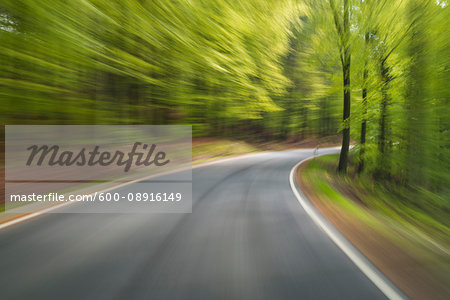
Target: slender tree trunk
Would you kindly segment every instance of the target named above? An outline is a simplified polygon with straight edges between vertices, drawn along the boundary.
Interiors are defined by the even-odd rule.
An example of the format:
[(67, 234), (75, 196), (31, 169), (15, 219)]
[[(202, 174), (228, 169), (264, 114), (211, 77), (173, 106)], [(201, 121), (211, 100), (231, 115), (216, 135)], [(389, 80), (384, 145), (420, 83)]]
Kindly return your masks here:
[(389, 144), (388, 117), (388, 107), (390, 103), (390, 100), (388, 92), (389, 86), (391, 79), (388, 66), (386, 65), (386, 61), (384, 58), (381, 62), (381, 74), (383, 81), (381, 89), (382, 97), (381, 107), (380, 114), (380, 131), (378, 139), (378, 145), (379, 149), (378, 158), (378, 172), (377, 170), (378, 175), (385, 177), (385, 176), (389, 175), (390, 169), (388, 156), (389, 154), (387, 148)]
[[(360, 146), (360, 158), (358, 168), (358, 173), (360, 173), (364, 170), (364, 166), (365, 160), (364, 161), (365, 149), (366, 136), (367, 116), (367, 91), (368, 69), (368, 63), (367, 56), (364, 65), (363, 78), (362, 101), (362, 119), (361, 123)], [(365, 33), (365, 37), (366, 49), (369, 41), (369, 33)]]
[(367, 122), (366, 118), (367, 110), (367, 102), (366, 104), (367, 98), (366, 100), (367, 94), (367, 89), (363, 87), (363, 93), (362, 91), (363, 97), (363, 101), (362, 106), (363, 106), (362, 110), (363, 110), (362, 114), (363, 114), (361, 125), (360, 144), (360, 159), (358, 167), (358, 173), (360, 173), (364, 170), (365, 158), (365, 152), (366, 132)]
[(386, 143), (386, 138), (387, 132), (386, 134), (387, 128), (386, 130), (387, 110), (387, 101), (385, 93), (383, 90), (382, 94), (383, 94), (382, 98), (380, 114), (380, 131), (378, 141), (379, 152), (380, 158), (380, 162), (383, 162), (383, 157), (385, 153)]
[(344, 173), (345, 173), (347, 169), (350, 138), (350, 107), (351, 99), (350, 78), (350, 74), (351, 56), (349, 44), (350, 31), (349, 14), (349, 0), (344, 0), (344, 15), (342, 45), (344, 49), (341, 57), (342, 61), (343, 69), (344, 100), (343, 107), (343, 122), (344, 124), (341, 151), (339, 160), (338, 171)]
[(347, 168), (348, 161), (348, 157), (350, 138), (350, 123), (349, 125), (350, 109), (351, 98), (350, 91), (350, 57), (348, 63), (344, 65), (343, 71), (344, 77), (344, 97), (343, 118), (344, 126), (342, 144), (338, 168), (339, 172), (346, 172)]

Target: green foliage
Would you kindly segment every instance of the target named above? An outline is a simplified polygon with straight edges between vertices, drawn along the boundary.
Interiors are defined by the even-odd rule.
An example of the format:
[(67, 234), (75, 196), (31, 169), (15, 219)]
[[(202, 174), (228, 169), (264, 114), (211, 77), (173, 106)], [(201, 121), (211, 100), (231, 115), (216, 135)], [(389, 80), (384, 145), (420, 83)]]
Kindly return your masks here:
[[(414, 240), (423, 247), (443, 258), (447, 255), (448, 251), (450, 228), (450, 223), (447, 216), (450, 206), (448, 202), (444, 201), (443, 195), (439, 195), (422, 189), (412, 189), (396, 186), (382, 185), (374, 182), (370, 176), (363, 176), (357, 177), (337, 175), (335, 171), (337, 164), (337, 155), (329, 155), (312, 160), (302, 171), (302, 177), (318, 194), (326, 197), (325, 201), (330, 201), (337, 205), (372, 227), (377, 227), (381, 226), (380, 222), (389, 224), (403, 235)], [(351, 165), (350, 170), (356, 167)]]
[(1, 46), (0, 93), (6, 124), (27, 121), (34, 123), (167, 123), (173, 122), (210, 123), (216, 120), (259, 118), (261, 113), (280, 110), (270, 97), (282, 94), (288, 81), (283, 75), (280, 60), (287, 50), (289, 28), (301, 11), (294, 1), (266, 1), (262, 6), (260, 1), (137, 1), (84, 0), (68, 1), (56, 0), (34, 1), (5, 0), (0, 7), (0, 34)]
[[(192, 1), (188, 0), (153, 1), (131, 0), (126, 1), (112, 0), (2, 0), (0, 6), (0, 94), (2, 123), (10, 124), (193, 124), (193, 136), (236, 137), (269, 140), (294, 140), (314, 136), (330, 135), (349, 129), (354, 140), (360, 140), (363, 120), (367, 123), (364, 146), (356, 145), (352, 151), (360, 153), (355, 158), (364, 163), (364, 173), (382, 182), (391, 182), (401, 185), (420, 186), (430, 191), (450, 193), (450, 170), (449, 35), (449, 11), (447, 1), (417, 0), (335, 0), (331, 1), (305, 0)], [(342, 120), (342, 94), (352, 99), (350, 117)], [(351, 67), (346, 69), (352, 83), (343, 85), (344, 58), (351, 62)], [(364, 106), (361, 95), (363, 88), (368, 92)]]
[[(450, 142), (449, 137), (450, 119), (449, 90), (444, 81), (449, 78), (449, 17), (448, 3), (444, 1), (379, 1), (351, 1), (351, 35), (349, 39), (352, 56), (352, 97), (351, 132), (354, 140), (360, 140), (363, 120), (367, 120), (366, 140), (364, 146), (356, 145), (352, 151), (360, 154), (353, 156), (360, 161), (364, 161), (365, 173), (372, 176), (377, 180), (415, 187), (420, 186), (433, 191), (450, 195), (450, 172)], [(333, 27), (333, 10), (324, 6), (316, 6), (321, 9), (324, 22), (319, 26), (324, 28)], [(337, 30), (334, 34), (335, 45), (328, 45), (338, 58), (342, 50), (342, 35)], [(344, 1), (333, 1), (337, 12), (343, 9)], [(362, 91), (365, 86), (367, 93), (366, 103), (362, 101)], [(368, 76), (364, 80), (364, 70)]]

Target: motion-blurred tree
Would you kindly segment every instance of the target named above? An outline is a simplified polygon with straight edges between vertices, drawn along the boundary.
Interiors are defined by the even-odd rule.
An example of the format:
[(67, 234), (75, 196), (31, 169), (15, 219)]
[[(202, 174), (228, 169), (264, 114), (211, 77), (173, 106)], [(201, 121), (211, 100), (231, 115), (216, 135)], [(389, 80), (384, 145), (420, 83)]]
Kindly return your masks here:
[[(328, 135), (342, 131), (342, 148), (338, 169), (343, 172), (347, 169), (350, 139), (359, 140), (357, 158), (361, 175), (372, 176), (380, 181), (391, 181), (436, 191), (448, 191), (450, 155), (449, 92), (449, 11), (447, 1), (417, 0), (329, 0), (260, 0), (174, 1), (110, 0), (3, 0), (0, 5), (0, 94), (2, 121), (8, 124), (193, 124), (194, 136), (231, 136), (241, 138), (291, 140)], [(342, 108), (343, 122), (339, 120), (339, 112)]]
[(338, 170), (341, 172), (347, 172), (347, 166), (348, 156), (350, 141), (350, 120), (351, 98), (351, 87), (350, 83), (351, 61), (350, 32), (350, 0), (344, 0), (343, 3), (342, 17), (341, 14), (341, 10), (333, 0), (329, 0), (339, 41), (339, 53), (342, 66), (343, 78), (343, 127), (342, 131), (343, 133), (342, 144), (339, 161)]

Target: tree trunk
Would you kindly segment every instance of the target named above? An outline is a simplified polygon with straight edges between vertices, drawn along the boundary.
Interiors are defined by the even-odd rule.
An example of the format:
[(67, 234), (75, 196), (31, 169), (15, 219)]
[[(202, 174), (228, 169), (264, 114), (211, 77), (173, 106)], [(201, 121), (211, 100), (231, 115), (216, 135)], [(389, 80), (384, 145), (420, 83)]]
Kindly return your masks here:
[(378, 157), (377, 172), (379, 176), (385, 177), (389, 175), (390, 169), (388, 156), (389, 154), (387, 150), (389, 143), (388, 118), (388, 107), (390, 103), (389, 93), (388, 95), (389, 84), (391, 80), (389, 73), (389, 69), (386, 64), (386, 60), (384, 58), (381, 62), (381, 74), (383, 81), (381, 89), (382, 97), (380, 116), (380, 131), (378, 139), (378, 144), (379, 150)]
[(348, 156), (350, 139), (350, 106), (351, 100), (350, 77), (350, 69), (351, 57), (349, 43), (350, 34), (349, 11), (349, 0), (344, 0), (344, 14), (342, 46), (343, 46), (343, 54), (341, 57), (343, 68), (344, 101), (343, 106), (343, 120), (344, 126), (343, 131), (342, 144), (339, 161), (338, 171), (344, 173), (347, 171)]
[[(362, 119), (361, 123), (360, 146), (360, 158), (358, 168), (358, 173), (363, 173), (365, 160), (364, 161), (365, 149), (366, 136), (367, 116), (367, 91), (368, 69), (368, 63), (367, 56), (364, 65), (363, 78), (362, 101)], [(365, 43), (367, 48), (369, 40), (369, 33), (365, 33)]]
[(343, 135), (342, 144), (339, 162), (338, 171), (341, 172), (346, 172), (347, 168), (349, 147), (350, 139), (350, 124), (349, 124), (351, 96), (350, 85), (350, 57), (348, 57), (348, 62), (344, 66), (343, 70), (344, 78), (343, 80), (344, 84), (344, 97), (343, 118), (344, 126), (343, 131)]

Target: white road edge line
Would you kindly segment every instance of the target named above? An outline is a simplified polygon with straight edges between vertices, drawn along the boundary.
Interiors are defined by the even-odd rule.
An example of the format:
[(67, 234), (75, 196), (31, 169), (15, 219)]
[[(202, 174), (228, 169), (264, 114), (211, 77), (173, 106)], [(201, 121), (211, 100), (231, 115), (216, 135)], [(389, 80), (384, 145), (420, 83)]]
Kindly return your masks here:
[(374, 266), (344, 237), (336, 232), (338, 232), (336, 228), (328, 222), (305, 196), (300, 192), (295, 182), (295, 173), (299, 166), (303, 163), (318, 156), (329, 154), (330, 153), (325, 153), (305, 159), (296, 164), (291, 170), (289, 178), (291, 189), (302, 207), (311, 218), (329, 237), (349, 258), (378, 288), (387, 298), (392, 300), (403, 299), (409, 299), (391, 283)]
[[(194, 164), (190, 167), (180, 168), (159, 174), (155, 174), (136, 179), (125, 183), (103, 189), (96, 192), (102, 193), (117, 189), (127, 185), (151, 178), (162, 176), (178, 172), (186, 171), (190, 168), (192, 169), (199, 168), (216, 164), (227, 162), (233, 160), (241, 159), (262, 154), (263, 152), (250, 153), (239, 155), (232, 157), (227, 157), (219, 159)], [(65, 203), (56, 205), (33, 212), (21, 217), (16, 218), (10, 221), (0, 224), (0, 230), (25, 221), (32, 219), (52, 211), (69, 205), (78, 202), (67, 202)], [(92, 194), (95, 192), (88, 192), (85, 194)]]

